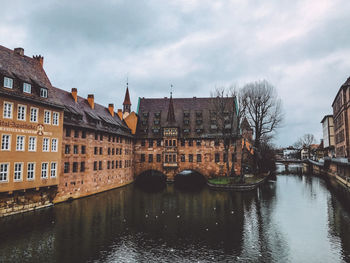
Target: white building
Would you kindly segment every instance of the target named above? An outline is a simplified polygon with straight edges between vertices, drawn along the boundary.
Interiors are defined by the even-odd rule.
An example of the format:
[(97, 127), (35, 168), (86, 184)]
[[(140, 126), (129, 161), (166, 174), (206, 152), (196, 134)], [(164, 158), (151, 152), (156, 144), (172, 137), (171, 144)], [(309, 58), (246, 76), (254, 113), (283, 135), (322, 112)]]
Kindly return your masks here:
[(324, 147), (327, 151), (329, 157), (333, 157), (334, 155), (335, 142), (334, 139), (334, 128), (333, 115), (327, 115), (321, 120), (323, 131), (323, 141)]

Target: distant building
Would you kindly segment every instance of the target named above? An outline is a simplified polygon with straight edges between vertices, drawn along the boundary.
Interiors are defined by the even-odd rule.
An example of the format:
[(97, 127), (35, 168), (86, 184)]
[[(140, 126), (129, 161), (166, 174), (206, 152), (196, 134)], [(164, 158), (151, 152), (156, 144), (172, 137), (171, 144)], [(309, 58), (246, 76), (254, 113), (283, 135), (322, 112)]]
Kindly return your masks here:
[(348, 158), (350, 153), (349, 137), (349, 133), (350, 123), (349, 124), (350, 112), (349, 108), (350, 106), (350, 78), (348, 78), (346, 82), (341, 86), (332, 104), (333, 110), (334, 125), (335, 145), (335, 151), (336, 157), (344, 157)]
[(330, 157), (333, 157), (335, 154), (335, 150), (334, 131), (334, 126), (333, 115), (325, 115), (321, 122), (322, 123), (323, 137), (323, 147), (326, 155)]

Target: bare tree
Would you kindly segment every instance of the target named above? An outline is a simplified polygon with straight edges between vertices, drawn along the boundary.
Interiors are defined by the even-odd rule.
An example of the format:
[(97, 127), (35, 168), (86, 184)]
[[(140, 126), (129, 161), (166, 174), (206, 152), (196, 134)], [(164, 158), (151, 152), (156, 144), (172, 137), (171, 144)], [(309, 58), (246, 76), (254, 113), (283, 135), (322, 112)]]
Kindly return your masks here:
[(215, 136), (217, 141), (223, 140), (225, 161), (226, 165), (227, 175), (234, 175), (234, 162), (230, 170), (230, 147), (233, 146), (238, 147), (235, 144), (239, 134), (238, 127), (238, 113), (239, 109), (237, 103), (237, 98), (235, 94), (232, 89), (216, 88), (215, 92), (211, 94), (212, 98), (212, 103), (211, 108), (210, 115), (212, 130), (216, 131)]
[(244, 113), (254, 131), (254, 156), (257, 173), (260, 169), (258, 165), (261, 162), (257, 161), (262, 158), (261, 144), (263, 138), (270, 138), (282, 122), (283, 117), (281, 105), (281, 101), (278, 97), (275, 88), (265, 80), (246, 84), (240, 92), (240, 106), (244, 111)]
[(305, 134), (297, 140), (294, 144), (293, 146), (299, 150), (301, 151), (304, 147), (305, 148), (308, 150), (308, 158), (310, 158), (311, 146), (316, 141), (314, 135), (312, 134)]

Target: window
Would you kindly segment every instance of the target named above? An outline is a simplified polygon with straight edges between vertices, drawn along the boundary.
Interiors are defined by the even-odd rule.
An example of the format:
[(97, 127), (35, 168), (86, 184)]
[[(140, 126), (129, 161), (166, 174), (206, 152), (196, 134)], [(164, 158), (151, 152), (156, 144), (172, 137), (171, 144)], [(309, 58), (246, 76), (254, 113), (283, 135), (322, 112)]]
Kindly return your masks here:
[(181, 154), (181, 158), (180, 156), (181, 160), (181, 162), (185, 162), (185, 155), (183, 154)]
[(21, 181), (22, 179), (22, 173), (23, 163), (15, 163), (14, 166), (14, 181)]
[(185, 146), (185, 140), (183, 139), (181, 139), (181, 146)]
[(149, 139), (149, 147), (153, 147), (153, 139)]
[(168, 146), (168, 140), (165, 140), (165, 146)]
[(77, 162), (73, 162), (73, 165), (72, 172), (75, 173), (78, 171), (78, 163)]
[(13, 103), (5, 102), (4, 103), (3, 114), (3, 118), (7, 118), (12, 119), (13, 105)]
[(202, 159), (201, 156), (202, 158), (201, 154), (197, 154), (197, 162), (201, 162), (202, 160)]
[(112, 149), (108, 148), (107, 153), (109, 156), (111, 154), (111, 150)]
[(216, 163), (220, 162), (220, 154), (219, 153), (215, 153), (215, 161)]
[(40, 97), (47, 98), (48, 94), (48, 90), (45, 88), (41, 88), (40, 91)]
[(66, 137), (70, 137), (71, 133), (71, 130), (67, 128), (66, 131)]
[(35, 163), (28, 163), (27, 166), (27, 180), (34, 180), (35, 170)]
[(5, 88), (9, 88), (12, 89), (13, 87), (13, 79), (6, 77), (4, 77), (4, 86)]
[(196, 146), (201, 146), (201, 140), (197, 139), (199, 140), (196, 140)]
[(81, 147), (81, 154), (86, 154), (86, 147), (87, 146), (83, 145)]
[(227, 162), (227, 154), (225, 152), (223, 155), (223, 162)]
[(141, 141), (141, 146), (145, 146), (145, 140), (143, 138)]
[(16, 147), (16, 151), (24, 151), (25, 137), (26, 136), (23, 136), (19, 135), (21, 136), (17, 136)]
[(33, 136), (29, 137), (28, 147), (28, 151), (35, 152), (36, 150), (36, 137), (31, 137)]
[(100, 134), (100, 139), (102, 142), (103, 138), (103, 134)]
[(97, 155), (98, 153), (98, 147), (94, 147), (94, 154)]
[(9, 165), (8, 163), (1, 163), (0, 166), (0, 182), (4, 182), (8, 181)]
[[(111, 169), (114, 169), (114, 161), (111, 161)], [(116, 168), (118, 168), (117, 165), (117, 160), (116, 163)]]
[(30, 115), (30, 122), (38, 122), (38, 108), (31, 108)]
[(102, 161), (99, 161), (99, 170), (102, 170)]
[(188, 146), (193, 146), (193, 141), (194, 140), (190, 139), (188, 141)]
[(74, 138), (78, 138), (79, 136), (79, 130), (74, 130)]
[(86, 138), (86, 131), (82, 131), (82, 138)]
[(98, 140), (98, 133), (95, 133), (95, 140)]
[(189, 162), (193, 162), (193, 154), (189, 154)]
[(153, 162), (153, 154), (149, 154), (148, 158), (148, 162), (151, 163)]
[(119, 168), (122, 168), (122, 161), (120, 159), (119, 164)]
[[(115, 153), (115, 149), (113, 148), (112, 149), (112, 155), (116, 154)], [(117, 147), (116, 149), (117, 150)], [(117, 152), (117, 151), (116, 151), (116, 152)]]
[(97, 161), (94, 161), (94, 168), (93, 168), (95, 172), (97, 169)]
[(157, 146), (161, 146), (161, 139), (157, 139)]
[(27, 83), (23, 83), (23, 92), (27, 93), (31, 93), (31, 85)]
[(73, 148), (73, 152), (74, 154), (78, 154), (78, 145), (74, 145)]
[(157, 162), (161, 162), (161, 154), (157, 154), (156, 157)]
[(141, 154), (141, 162), (145, 162), (145, 154)]
[(11, 135), (7, 135), (3, 134), (2, 137), (1, 150), (6, 151), (4, 150), (9, 151), (11, 147), (11, 145), (10, 141)]
[(58, 139), (54, 138), (53, 138), (51, 142), (51, 151), (53, 152), (57, 152), (57, 145)]
[(25, 121), (26, 119), (26, 106), (24, 105), (18, 105), (17, 118), (18, 120), (22, 120)]
[(45, 152), (49, 152), (49, 138), (43, 138), (43, 147), (42, 151)]
[(41, 178), (47, 178), (48, 167), (48, 163), (42, 163), (41, 176)]
[(101, 146), (99, 149), (99, 154), (102, 155), (103, 153), (103, 148)]
[(70, 145), (65, 145), (65, 154), (69, 154), (70, 152)]
[(80, 167), (80, 172), (84, 172), (85, 170), (85, 162), (81, 162)]
[(215, 141), (214, 145), (217, 146), (219, 146), (219, 140), (215, 140)]
[(110, 169), (110, 161), (107, 161), (107, 169)]
[(57, 164), (56, 162), (52, 162), (51, 164), (50, 175), (52, 177), (56, 177), (57, 173)]
[(52, 124), (58, 126), (59, 124), (59, 113), (57, 112), (53, 112), (53, 117)]
[(45, 110), (44, 113), (44, 123), (46, 124), (50, 124), (51, 122), (51, 111)]
[(69, 162), (65, 162), (64, 165), (64, 173), (69, 173), (69, 166), (70, 166)]

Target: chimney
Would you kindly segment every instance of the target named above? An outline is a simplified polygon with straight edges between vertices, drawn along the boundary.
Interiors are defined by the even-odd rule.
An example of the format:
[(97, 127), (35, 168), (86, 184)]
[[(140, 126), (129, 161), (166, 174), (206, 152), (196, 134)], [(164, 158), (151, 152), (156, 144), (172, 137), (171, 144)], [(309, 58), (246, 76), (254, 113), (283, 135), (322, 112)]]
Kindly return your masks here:
[(71, 94), (75, 102), (77, 102), (77, 89), (76, 88), (72, 88), (71, 90)]
[(108, 109), (112, 117), (113, 116), (114, 118), (114, 104), (112, 103), (108, 105)]
[(118, 109), (118, 112), (117, 113), (120, 119), (123, 120), (123, 113), (122, 109)]
[(87, 99), (89, 104), (92, 109), (94, 109), (94, 95), (93, 94), (89, 94)]
[(20, 48), (15, 48), (14, 51), (14, 53), (20, 55), (20, 56), (24, 56), (24, 49), (19, 47)]
[(44, 57), (40, 55), (36, 55), (38, 56), (33, 56), (33, 59), (37, 60), (41, 66), (42, 67), (43, 67), (44, 59)]

